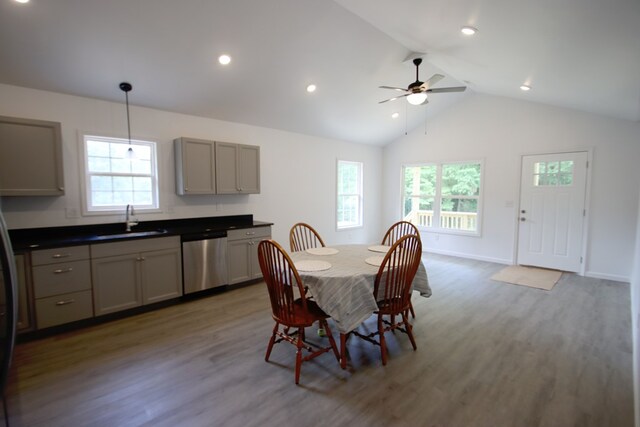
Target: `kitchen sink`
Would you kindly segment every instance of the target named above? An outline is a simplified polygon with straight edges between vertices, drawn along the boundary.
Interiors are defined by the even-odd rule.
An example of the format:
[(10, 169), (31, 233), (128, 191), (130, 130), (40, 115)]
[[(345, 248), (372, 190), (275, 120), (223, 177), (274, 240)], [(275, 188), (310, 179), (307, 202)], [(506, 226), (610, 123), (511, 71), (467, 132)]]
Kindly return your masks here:
[(102, 240), (113, 240), (131, 238), (140, 238), (149, 237), (166, 234), (168, 230), (164, 229), (155, 229), (157, 230), (139, 231), (133, 231), (120, 233), (110, 234), (106, 234), (96, 235), (89, 238), (89, 240), (101, 241)]

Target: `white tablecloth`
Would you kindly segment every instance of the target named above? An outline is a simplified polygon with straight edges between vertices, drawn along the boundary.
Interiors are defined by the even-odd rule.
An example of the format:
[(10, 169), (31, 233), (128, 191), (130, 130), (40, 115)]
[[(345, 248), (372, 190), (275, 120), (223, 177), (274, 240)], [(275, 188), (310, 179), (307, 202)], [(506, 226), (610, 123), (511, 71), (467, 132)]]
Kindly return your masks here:
[[(352, 331), (368, 318), (378, 308), (373, 293), (375, 278), (379, 268), (366, 263), (365, 259), (381, 254), (367, 250), (369, 245), (340, 245), (331, 247), (340, 250), (334, 255), (313, 255), (303, 251), (290, 253), (291, 258), (294, 262), (302, 260), (321, 260), (331, 263), (331, 268), (321, 271), (306, 272), (298, 271), (304, 283), (308, 287), (316, 302), (326, 313), (332, 317), (339, 331), (345, 333)], [(432, 296), (425, 267), (421, 262), (413, 282), (413, 288), (425, 297)]]

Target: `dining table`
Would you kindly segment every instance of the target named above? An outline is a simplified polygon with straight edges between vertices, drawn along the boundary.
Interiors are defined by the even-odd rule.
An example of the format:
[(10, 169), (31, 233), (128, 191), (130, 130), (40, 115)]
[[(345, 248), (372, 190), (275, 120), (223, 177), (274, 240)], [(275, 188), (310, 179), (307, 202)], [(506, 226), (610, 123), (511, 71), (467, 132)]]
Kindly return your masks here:
[[(301, 278), (318, 306), (332, 318), (340, 334), (340, 366), (346, 369), (346, 337), (376, 311), (378, 307), (373, 293), (375, 280), (380, 265), (390, 247), (377, 244), (347, 244), (314, 248), (290, 253), (291, 258)], [(412, 290), (419, 292), (422, 297), (431, 297), (431, 291), (424, 263), (421, 261), (412, 284)]]

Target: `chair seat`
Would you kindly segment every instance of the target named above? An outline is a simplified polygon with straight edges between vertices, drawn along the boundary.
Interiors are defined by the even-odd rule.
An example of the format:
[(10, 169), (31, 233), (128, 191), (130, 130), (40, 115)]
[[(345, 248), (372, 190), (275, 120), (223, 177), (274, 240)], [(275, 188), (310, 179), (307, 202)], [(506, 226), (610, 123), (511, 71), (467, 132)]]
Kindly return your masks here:
[[(391, 307), (395, 307), (401, 302), (401, 298), (392, 298), (388, 299), (385, 299), (377, 301), (378, 308), (378, 312), (382, 314), (395, 314), (395, 313)], [(402, 309), (402, 311), (410, 309), (410, 304), (406, 304), (406, 307)]]
[(315, 322), (319, 320), (328, 319), (330, 316), (325, 313), (317, 304), (314, 300), (307, 300), (307, 311), (304, 310), (301, 298), (294, 300), (293, 309), (293, 319), (289, 322), (282, 322), (282, 320), (274, 317), (275, 320), (279, 322), (288, 324), (293, 327), (306, 327), (310, 326)]

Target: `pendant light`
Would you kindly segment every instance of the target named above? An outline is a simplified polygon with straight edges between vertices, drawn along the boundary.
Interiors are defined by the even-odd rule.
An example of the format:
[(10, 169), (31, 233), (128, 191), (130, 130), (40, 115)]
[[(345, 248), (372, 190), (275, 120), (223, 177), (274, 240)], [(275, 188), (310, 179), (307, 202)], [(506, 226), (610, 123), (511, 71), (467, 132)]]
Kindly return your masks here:
[(128, 92), (132, 91), (132, 85), (127, 82), (121, 82), (119, 87), (125, 94), (126, 104), (127, 122), (128, 136), (128, 140), (129, 146), (126, 154), (127, 158), (131, 159), (135, 158), (135, 154), (132, 147), (131, 142), (130, 118), (129, 109)]

